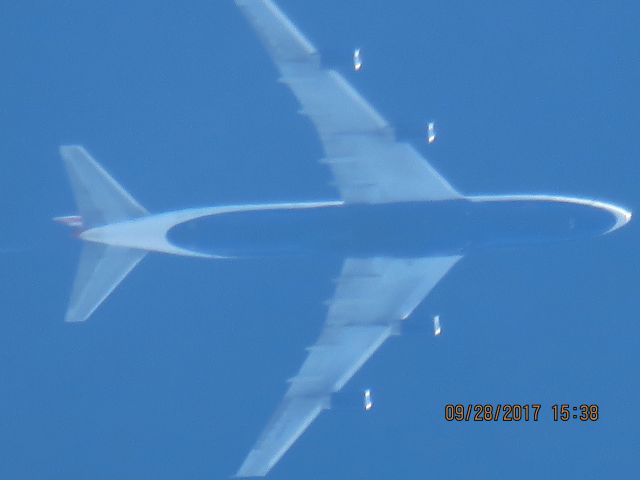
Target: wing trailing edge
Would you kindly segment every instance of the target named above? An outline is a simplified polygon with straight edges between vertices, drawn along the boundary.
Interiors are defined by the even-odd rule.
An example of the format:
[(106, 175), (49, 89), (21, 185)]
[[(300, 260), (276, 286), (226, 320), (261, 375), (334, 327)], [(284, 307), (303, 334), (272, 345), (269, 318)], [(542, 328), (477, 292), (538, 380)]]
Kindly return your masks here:
[(319, 52), (272, 0), (234, 0), (258, 35), (279, 71), (279, 81), (289, 88), (301, 106), (300, 112), (308, 117), (316, 128), (325, 154), (322, 160), (330, 168), (335, 180), (334, 184), (343, 200), (350, 203), (387, 203), (407, 201), (432, 201), (454, 199), (463, 197), (411, 144), (398, 141), (391, 125), (338, 71), (321, 67)]

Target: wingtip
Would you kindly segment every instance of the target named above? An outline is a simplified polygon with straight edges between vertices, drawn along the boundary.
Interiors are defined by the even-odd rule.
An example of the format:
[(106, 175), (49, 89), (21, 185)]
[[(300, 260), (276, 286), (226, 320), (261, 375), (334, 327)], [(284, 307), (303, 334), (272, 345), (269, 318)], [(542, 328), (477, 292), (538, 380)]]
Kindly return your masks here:
[(265, 474), (251, 474), (243, 473), (241, 468), (236, 474), (229, 478), (263, 478), (266, 476), (266, 472)]
[(84, 148), (82, 145), (74, 144), (69, 144), (65, 145), (60, 145), (59, 148), (59, 153), (63, 156), (75, 150), (84, 150)]
[(85, 320), (72, 318), (71, 319), (65, 318), (65, 323), (72, 324), (80, 324), (85, 323)]
[(81, 145), (59, 145), (59, 153), (62, 159), (68, 164), (77, 163), (80, 159), (84, 158), (91, 157), (85, 148)]
[(256, 468), (255, 459), (254, 457), (256, 453), (253, 449), (248, 456), (242, 464), (238, 469), (233, 478), (262, 478), (266, 476), (271, 468), (271, 465), (265, 469), (260, 467)]
[(76, 324), (84, 323), (87, 320), (88, 316), (82, 317), (80, 317), (74, 314), (74, 312), (67, 312), (64, 319), (65, 323)]
[(88, 311), (84, 310), (78, 308), (77, 305), (74, 304), (69, 306), (64, 319), (65, 323), (71, 323), (75, 324), (82, 323), (86, 322), (91, 316), (100, 304), (98, 304)]

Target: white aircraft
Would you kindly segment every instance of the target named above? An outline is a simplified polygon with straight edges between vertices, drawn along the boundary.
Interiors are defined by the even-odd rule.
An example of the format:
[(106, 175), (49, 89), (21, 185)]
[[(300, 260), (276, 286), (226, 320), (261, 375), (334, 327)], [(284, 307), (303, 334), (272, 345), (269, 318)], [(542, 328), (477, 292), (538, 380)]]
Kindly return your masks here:
[[(341, 389), (370, 357), (393, 334), (436, 285), (464, 255), (476, 249), (598, 235), (614, 231), (629, 222), (632, 213), (613, 204), (591, 199), (554, 195), (463, 195), (446, 181), (411, 145), (397, 141), (391, 125), (355, 91), (339, 72), (322, 68), (317, 50), (271, 0), (235, 0), (257, 32), (280, 71), (280, 81), (289, 87), (316, 128), (325, 152), (324, 162), (332, 171), (340, 197), (328, 201), (216, 206), (151, 214), (138, 203), (80, 146), (63, 146), (60, 151), (69, 174), (79, 212), (79, 216), (58, 217), (58, 221), (77, 229), (84, 246), (66, 318), (70, 322), (84, 322), (149, 251), (214, 259), (261, 255), (297, 253), (341, 255), (344, 260), (324, 327), (297, 374), (291, 378), (282, 403), (237, 472), (237, 477), (265, 476), (321, 412), (329, 408), (331, 395)], [(206, 248), (194, 249), (182, 240), (192, 232), (202, 232), (195, 224), (214, 233)]]

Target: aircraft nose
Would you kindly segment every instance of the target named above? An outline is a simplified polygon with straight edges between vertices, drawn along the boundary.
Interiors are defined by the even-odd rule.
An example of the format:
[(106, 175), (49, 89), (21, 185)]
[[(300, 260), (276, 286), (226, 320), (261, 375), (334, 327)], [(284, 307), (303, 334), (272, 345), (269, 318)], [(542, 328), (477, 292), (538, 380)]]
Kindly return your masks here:
[(610, 215), (610, 219), (607, 220), (607, 229), (601, 232), (605, 234), (612, 232), (626, 225), (632, 219), (632, 212), (618, 205), (612, 203), (599, 200), (573, 197), (554, 197), (557, 199), (561, 199), (559, 201), (581, 205), (593, 208)]
[(611, 213), (615, 218), (615, 224), (605, 233), (609, 233), (622, 227), (627, 224), (631, 220), (632, 216), (632, 212), (624, 208), (613, 204), (601, 202), (600, 207), (605, 209)]

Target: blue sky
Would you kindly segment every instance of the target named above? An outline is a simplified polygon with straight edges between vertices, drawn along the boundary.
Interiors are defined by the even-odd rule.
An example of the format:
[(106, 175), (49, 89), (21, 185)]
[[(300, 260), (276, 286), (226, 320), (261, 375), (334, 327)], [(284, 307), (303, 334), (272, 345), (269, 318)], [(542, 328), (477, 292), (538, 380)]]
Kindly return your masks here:
[[(149, 211), (241, 201), (306, 200), (335, 197), (317, 139), (289, 92), (276, 82), (277, 73), (248, 25), (230, 1), (170, 2), (63, 2), (6, 2), (0, 16), (0, 65), (0, 208), (5, 220), (0, 239), (0, 360), (0, 477), (24, 479), (61, 478), (225, 478), (234, 473), (284, 392), (284, 380), (294, 374), (321, 327), (333, 277), (341, 266), (312, 258), (218, 263), (150, 254), (86, 325), (67, 325), (62, 321), (79, 252), (77, 241), (49, 218), (75, 210), (57, 148), (60, 143), (83, 143)], [(485, 253), (463, 259), (415, 313), (413, 324), (428, 323), (431, 314), (440, 313), (445, 334), (437, 340), (422, 332), (391, 339), (354, 379), (343, 395), (355, 397), (364, 385), (376, 391), (377, 407), (369, 416), (345, 407), (323, 414), (275, 469), (270, 478), (466, 478), (593, 478), (632, 476), (640, 448), (637, 377), (640, 328), (637, 320), (638, 228), (635, 221), (614, 235), (574, 243)], [(422, 152), (460, 191), (471, 193), (561, 193), (598, 197), (634, 209), (640, 201), (637, 185), (640, 66), (636, 2), (515, 2), (349, 1), (299, 2), (280, 0), (280, 4), (334, 66), (343, 69), (359, 91), (408, 138), (430, 118), (438, 120), (439, 141)], [(442, 419), (445, 403), (543, 403), (539, 423), (452, 424)], [(602, 419), (595, 424), (553, 423), (552, 403), (599, 403)], [(353, 47), (362, 46), (366, 66), (358, 76), (348, 72)]]

